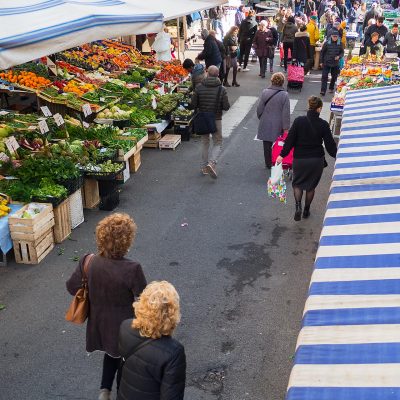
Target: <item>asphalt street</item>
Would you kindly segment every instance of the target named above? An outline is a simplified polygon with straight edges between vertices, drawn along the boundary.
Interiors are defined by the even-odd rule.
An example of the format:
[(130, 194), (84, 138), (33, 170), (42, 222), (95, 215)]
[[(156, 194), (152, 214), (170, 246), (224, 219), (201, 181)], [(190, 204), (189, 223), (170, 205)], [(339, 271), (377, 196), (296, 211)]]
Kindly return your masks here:
[[(293, 221), (294, 202), (289, 184), (287, 206), (267, 197), (267, 172), (264, 167), (261, 142), (254, 140), (258, 124), (254, 103), (224, 143), (224, 149), (218, 168), (219, 176), (216, 181), (200, 174), (200, 143), (197, 138), (181, 144), (175, 151), (146, 149), (142, 152), (142, 168), (122, 187), (121, 202), (116, 211), (129, 213), (136, 220), (138, 227), (137, 240), (130, 252), (130, 257), (141, 262), (148, 281), (165, 279), (173, 283), (180, 292), (183, 318), (175, 336), (185, 345), (188, 362), (186, 400), (276, 400), (284, 398), (301, 321), (302, 313), (322, 223), (334, 161), (327, 156), (328, 165), (318, 188), (309, 219), (297, 223)], [(65, 311), (71, 299), (65, 288), (65, 282), (76, 266), (75, 258), (95, 250), (94, 232), (97, 222), (108, 213), (100, 211), (85, 211), (86, 221), (72, 233), (71, 239), (60, 245), (38, 266), (15, 265), (12, 261), (8, 267), (0, 267), (0, 303), (6, 306), (0, 313), (0, 400), (58, 400), (97, 399), (102, 361), (102, 353), (86, 354), (85, 349), (85, 327), (71, 325), (64, 320)], [(239, 72), (240, 88), (228, 88), (231, 105), (243, 98), (257, 97), (270, 80), (259, 79), (257, 67), (254, 63), (249, 73)], [(290, 93), (293, 118), (306, 112), (308, 96), (319, 93), (319, 74), (307, 77), (302, 92)], [(327, 118), (330, 99), (325, 98), (323, 116)]]

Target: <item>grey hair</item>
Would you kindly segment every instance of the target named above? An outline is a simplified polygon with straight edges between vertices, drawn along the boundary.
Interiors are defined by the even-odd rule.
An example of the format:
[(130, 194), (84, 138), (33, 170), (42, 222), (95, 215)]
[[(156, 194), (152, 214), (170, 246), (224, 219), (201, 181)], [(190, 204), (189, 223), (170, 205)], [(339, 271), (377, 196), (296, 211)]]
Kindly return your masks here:
[(219, 75), (219, 68), (214, 65), (211, 65), (208, 69), (208, 76), (211, 77), (218, 77)]

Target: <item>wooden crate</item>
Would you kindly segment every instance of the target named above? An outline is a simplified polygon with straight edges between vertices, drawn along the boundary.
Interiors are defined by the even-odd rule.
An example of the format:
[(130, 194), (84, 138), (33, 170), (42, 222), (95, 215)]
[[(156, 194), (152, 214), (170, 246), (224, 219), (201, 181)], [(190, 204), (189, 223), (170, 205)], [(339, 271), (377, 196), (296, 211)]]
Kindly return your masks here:
[(153, 132), (155, 133), (151, 133), (148, 135), (148, 139), (143, 145), (143, 147), (150, 148), (158, 148), (158, 145), (161, 138), (161, 134), (157, 132)]
[(160, 150), (163, 149), (171, 149), (175, 150), (175, 149), (181, 142), (181, 136), (179, 135), (166, 134), (159, 142), (159, 146)]
[(129, 160), (129, 166), (130, 172), (137, 172), (140, 167), (141, 163), (141, 156), (140, 151), (137, 151)]
[(144, 144), (148, 141), (149, 137), (147, 134), (146, 136), (145, 136), (141, 139), (138, 141), (136, 146), (138, 151), (139, 151), (143, 148)]
[(54, 208), (54, 223), (55, 221), (54, 230), (54, 239), (55, 243), (62, 243), (71, 233), (71, 224), (70, 203), (69, 198), (68, 198), (58, 206)]
[(32, 241), (20, 240), (13, 240), (13, 245), (15, 257), (17, 263), (28, 264), (39, 264), (50, 252), (54, 247), (54, 239), (53, 230), (52, 228), (46, 232), (46, 233), (36, 240)]
[(99, 189), (98, 185), (98, 181), (93, 179), (89, 179), (85, 178), (84, 183), (83, 190), (84, 208), (88, 209), (92, 209), (96, 207), (97, 207), (100, 202)]

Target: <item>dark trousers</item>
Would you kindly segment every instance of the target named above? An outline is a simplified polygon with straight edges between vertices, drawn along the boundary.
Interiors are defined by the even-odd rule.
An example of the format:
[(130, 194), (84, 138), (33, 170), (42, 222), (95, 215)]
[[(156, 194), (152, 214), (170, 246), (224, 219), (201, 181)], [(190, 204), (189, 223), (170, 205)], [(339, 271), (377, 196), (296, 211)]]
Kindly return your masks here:
[(272, 164), (272, 142), (270, 141), (263, 141), (263, 145), (264, 153), (265, 164), (267, 168), (271, 168)]
[(265, 77), (265, 75), (267, 68), (268, 61), (269, 59), (270, 69), (272, 72), (273, 68), (273, 58), (269, 58), (265, 56), (261, 57), (258, 57), (260, 66), (260, 73), (261, 77)]
[(291, 51), (291, 58), (293, 55), (293, 43), (283, 43), (284, 57), (284, 66), (285, 72), (287, 69), (288, 54), (289, 48)]
[(336, 81), (339, 74), (340, 70), (338, 66), (334, 67), (324, 66), (323, 67), (322, 73), (321, 84), (321, 93), (326, 93), (329, 73), (331, 73), (331, 79), (329, 87), (330, 90), (333, 90), (335, 86)]
[(113, 382), (117, 372), (117, 389), (118, 391), (120, 380), (120, 372), (121, 358), (114, 358), (105, 353), (103, 363), (103, 370), (101, 384), (101, 389), (105, 389), (112, 390)]
[(248, 64), (249, 57), (252, 46), (252, 42), (250, 41), (242, 41), (240, 44), (240, 50), (239, 63), (241, 66), (243, 62), (243, 68), (246, 68)]

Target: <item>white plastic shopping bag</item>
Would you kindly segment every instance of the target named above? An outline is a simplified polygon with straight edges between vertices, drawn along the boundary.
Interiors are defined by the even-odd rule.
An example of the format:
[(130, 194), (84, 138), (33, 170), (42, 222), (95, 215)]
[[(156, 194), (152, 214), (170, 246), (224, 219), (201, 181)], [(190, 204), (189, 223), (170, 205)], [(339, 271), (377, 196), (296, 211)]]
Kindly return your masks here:
[(276, 163), (271, 169), (271, 174), (270, 181), (272, 185), (275, 185), (279, 183), (283, 175), (283, 168), (282, 163), (278, 164)]

